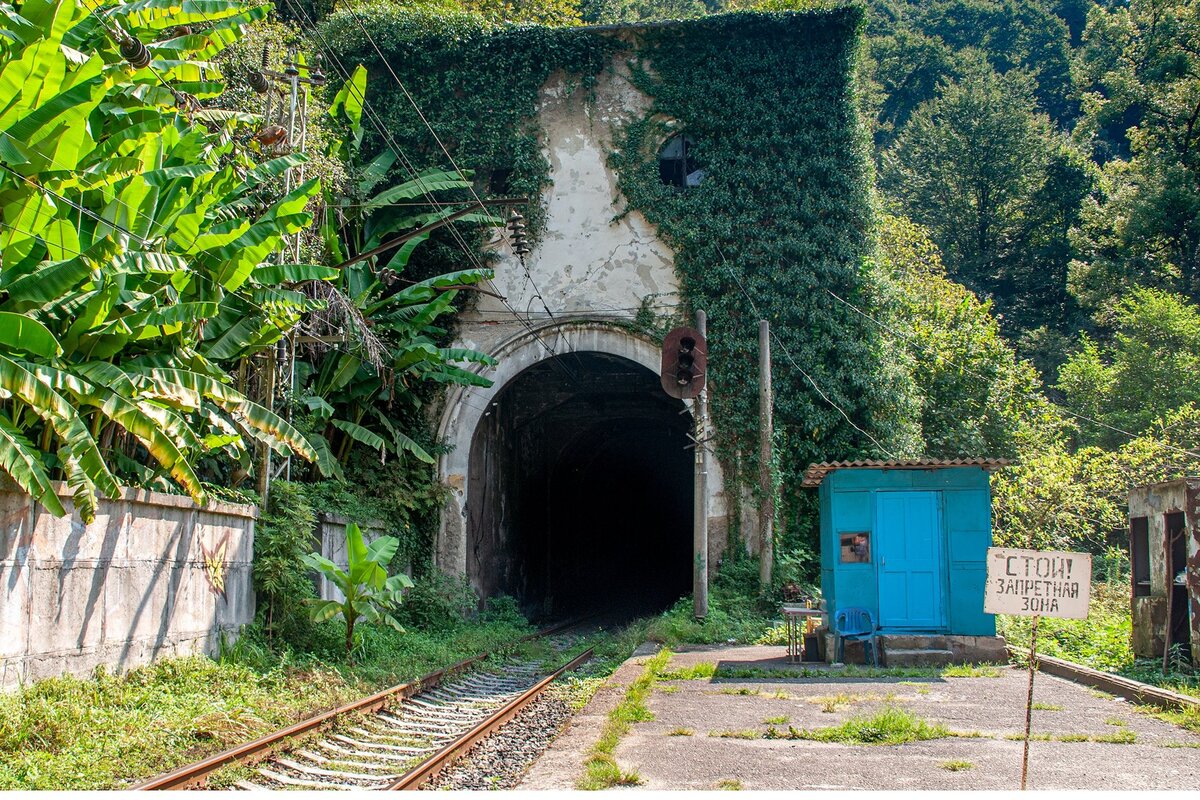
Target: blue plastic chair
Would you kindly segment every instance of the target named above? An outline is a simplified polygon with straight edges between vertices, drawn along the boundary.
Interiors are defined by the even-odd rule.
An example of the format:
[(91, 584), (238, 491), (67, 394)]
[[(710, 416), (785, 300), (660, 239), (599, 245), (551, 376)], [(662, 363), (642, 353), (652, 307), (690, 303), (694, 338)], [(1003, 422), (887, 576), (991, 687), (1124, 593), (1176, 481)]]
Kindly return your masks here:
[(844, 647), (847, 640), (864, 642), (864, 649), (870, 649), (872, 665), (878, 666), (878, 650), (876, 642), (876, 625), (869, 610), (859, 607), (852, 607), (839, 610), (835, 616), (835, 633), (838, 637), (837, 662), (844, 662)]

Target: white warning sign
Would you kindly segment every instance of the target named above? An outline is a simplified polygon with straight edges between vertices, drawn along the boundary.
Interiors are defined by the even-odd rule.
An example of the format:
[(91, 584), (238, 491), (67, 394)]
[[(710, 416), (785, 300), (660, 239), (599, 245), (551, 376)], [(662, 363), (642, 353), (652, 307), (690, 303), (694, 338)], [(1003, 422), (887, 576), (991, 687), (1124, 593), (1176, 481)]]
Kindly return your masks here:
[(984, 609), (986, 613), (1080, 619), (1087, 618), (1090, 595), (1091, 571), (1091, 555), (1085, 553), (999, 548), (989, 548), (987, 558), (987, 581), (985, 590)]

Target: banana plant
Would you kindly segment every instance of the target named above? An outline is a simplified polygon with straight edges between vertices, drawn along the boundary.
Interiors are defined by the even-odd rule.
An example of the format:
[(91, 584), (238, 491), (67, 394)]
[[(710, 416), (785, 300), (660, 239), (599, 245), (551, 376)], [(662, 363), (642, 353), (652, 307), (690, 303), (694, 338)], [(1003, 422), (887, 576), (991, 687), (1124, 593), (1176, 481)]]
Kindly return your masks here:
[(345, 570), (330, 560), (316, 553), (307, 554), (301, 558), (306, 566), (323, 574), (339, 589), (343, 596), (342, 601), (308, 599), (311, 619), (315, 622), (323, 622), (341, 615), (346, 622), (345, 644), (347, 656), (352, 652), (355, 626), (359, 619), (375, 624), (385, 624), (403, 633), (403, 628), (391, 613), (401, 604), (404, 590), (413, 586), (413, 582), (403, 573), (388, 577), (386, 568), (398, 549), (399, 539), (391, 536), (383, 536), (366, 545), (361, 529), (352, 521), (346, 527), (348, 565)]
[(241, 35), (244, 25), (264, 17), (268, 7), (235, 0), (140, 0), (83, 4), (74, 0), (27, 0), (2, 7), (0, 32), (0, 468), (53, 514), (65, 513), (52, 478), (63, 476), (83, 519), (93, 518), (98, 495), (113, 497), (120, 492), (119, 474), (149, 464), (166, 473), (200, 503), (207, 497), (194, 465), (203, 454), (220, 450), (239, 458), (249, 438), (312, 460), (319, 455), (304, 435), (279, 416), (236, 391), (221, 364), (274, 345), (302, 316), (323, 306), (292, 287), (299, 281), (331, 281), (337, 270), (314, 265), (268, 263), (285, 238), (312, 224), (307, 206), (321, 195), (320, 184), (312, 180), (277, 198), (271, 190), (284, 170), (300, 162), (295, 154), (263, 161), (250, 143), (246, 114), (201, 106), (199, 101), (220, 98), (222, 77), (207, 59)]
[[(297, 371), (296, 395), (324, 432), (321, 464), (324, 472), (336, 471), (356, 444), (387, 454), (407, 455), (429, 464), (435, 459), (403, 430), (395, 407), (418, 404), (416, 387), (423, 383), (490, 385), (490, 381), (470, 369), (471, 364), (494, 365), (493, 358), (477, 351), (443, 346), (449, 332), (438, 321), (453, 314), (455, 297), (491, 276), (489, 269), (464, 270), (413, 282), (403, 275), (413, 252), (429, 238), (429, 233), (411, 233), (458, 212), (452, 201), (465, 195), (471, 184), (467, 176), (455, 171), (430, 170), (380, 189), (398, 159), (387, 149), (359, 168), (356, 197), (325, 197), (326, 214), (321, 230), (332, 262), (347, 262), (352, 254), (368, 253), (394, 236), (407, 235), (406, 241), (389, 252), (344, 265), (334, 285), (351, 312), (338, 322), (347, 342), (341, 347), (312, 358)], [(329, 114), (348, 134), (331, 145), (331, 155), (351, 160), (358, 159), (366, 74), (360, 66), (336, 95)], [(482, 211), (461, 217), (463, 222), (496, 225), (502, 221)], [(418, 204), (436, 193), (442, 202), (424, 209)]]

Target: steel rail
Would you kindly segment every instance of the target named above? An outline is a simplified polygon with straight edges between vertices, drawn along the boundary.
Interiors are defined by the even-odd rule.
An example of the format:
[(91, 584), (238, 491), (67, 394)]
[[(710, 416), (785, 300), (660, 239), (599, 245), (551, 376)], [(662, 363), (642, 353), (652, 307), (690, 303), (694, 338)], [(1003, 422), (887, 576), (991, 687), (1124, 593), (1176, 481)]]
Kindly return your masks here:
[(476, 742), (489, 736), (508, 722), (542, 694), (549, 685), (564, 673), (574, 669), (592, 657), (594, 650), (588, 649), (570, 662), (538, 682), (459, 738), (448, 744), (437, 753), (387, 787), (388, 791), (401, 790), (416, 790), (467, 753)]
[[(372, 712), (380, 710), (396, 700), (403, 700), (436, 687), (445, 679), (452, 677), (491, 656), (494, 652), (484, 652), (471, 657), (407, 683), (388, 688), (367, 697), (300, 721), (277, 731), (135, 785), (128, 788), (135, 791), (191, 789), (204, 786), (209, 776), (218, 769), (236, 763), (255, 763), (272, 755), (278, 745), (297, 736), (323, 728), (342, 716), (356, 712)], [(512, 645), (544, 637), (579, 624), (580, 620), (575, 619), (552, 626), (514, 640)]]
[[(1072, 662), (1038, 653), (1035, 657), (1038, 669), (1043, 672), (1121, 697), (1140, 705), (1149, 705), (1170, 710), (1200, 709), (1200, 699), (1148, 684), (1091, 668)], [(1009, 646), (1010, 655), (1029, 659), (1029, 649)]]

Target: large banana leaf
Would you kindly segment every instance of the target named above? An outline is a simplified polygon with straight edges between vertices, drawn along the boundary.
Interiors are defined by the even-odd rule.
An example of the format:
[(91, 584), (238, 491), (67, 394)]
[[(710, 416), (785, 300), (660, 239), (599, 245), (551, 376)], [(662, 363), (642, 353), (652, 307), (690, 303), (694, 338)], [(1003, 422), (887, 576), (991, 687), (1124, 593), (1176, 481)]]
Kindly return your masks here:
[(0, 348), (46, 358), (54, 358), (62, 353), (62, 349), (55, 337), (43, 324), (26, 316), (9, 312), (0, 312)]
[(316, 460), (317, 454), (305, 436), (285, 420), (267, 409), (251, 401), (230, 386), (203, 374), (187, 370), (163, 368), (138, 369), (138, 374), (162, 395), (170, 396), (173, 389), (187, 396), (201, 395), (232, 416), (255, 438), (270, 446), (278, 452), (283, 452), (288, 446), (299, 456), (310, 461)]
[(38, 450), (11, 421), (6, 414), (0, 412), (0, 468), (9, 475), (20, 488), (39, 502), (50, 512), (58, 516), (64, 515), (65, 511), (47, 474), (41, 460), (41, 454)]

